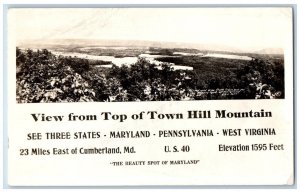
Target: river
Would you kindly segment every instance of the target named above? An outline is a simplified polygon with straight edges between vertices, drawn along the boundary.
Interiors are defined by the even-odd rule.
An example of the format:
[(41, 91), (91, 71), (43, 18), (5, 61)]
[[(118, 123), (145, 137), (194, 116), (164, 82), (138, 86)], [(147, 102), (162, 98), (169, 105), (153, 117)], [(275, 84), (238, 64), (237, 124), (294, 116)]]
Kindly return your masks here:
[[(161, 57), (178, 57), (192, 55), (200, 57), (213, 57), (231, 59), (247, 60), (251, 60), (253, 58), (246, 56), (237, 55), (231, 54), (218, 54), (212, 53), (206, 54), (198, 53), (198, 54), (179, 52), (174, 52), (179, 55), (154, 55), (147, 53), (140, 54), (138, 57), (125, 57), (103, 56), (99, 56), (80, 53), (74, 52), (62, 52), (52, 51), (53, 54), (58, 55), (76, 57), (85, 59), (96, 60), (100, 60), (110, 62), (120, 67), (120, 66), (125, 65), (129, 66), (137, 62), (139, 58), (144, 58), (149, 61), (149, 62), (154, 64), (160, 69), (162, 64), (167, 62), (163, 62), (156, 60), (156, 58)], [(188, 66), (176, 65), (173, 63), (167, 63), (175, 70), (193, 70), (193, 67)], [(99, 67), (105, 67), (109, 68), (113, 65), (99, 65)]]

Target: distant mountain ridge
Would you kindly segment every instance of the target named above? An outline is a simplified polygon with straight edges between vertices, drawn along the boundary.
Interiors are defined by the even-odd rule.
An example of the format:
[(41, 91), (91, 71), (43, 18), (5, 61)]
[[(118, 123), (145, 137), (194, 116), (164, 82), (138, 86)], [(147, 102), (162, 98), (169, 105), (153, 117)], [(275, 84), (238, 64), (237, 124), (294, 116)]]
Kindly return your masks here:
[(46, 39), (48, 40), (42, 39), (32, 39), (28, 40), (20, 41), (17, 46), (31, 48), (29, 47), (41, 48), (49, 46), (52, 47), (59, 46), (68, 46), (79, 47), (90, 46), (123, 47), (139, 47), (148, 48), (152, 47), (169, 48), (183, 48), (203, 50), (210, 51), (220, 51), (236, 53), (242, 53), (265, 54), (283, 54), (283, 49), (279, 48), (267, 48), (259, 50), (244, 50), (229, 46), (220, 45), (216, 44), (199, 44), (193, 43), (171, 42), (145, 41), (143, 40), (117, 40), (83, 39)]
[(258, 54), (284, 54), (284, 50), (280, 48), (265, 48), (267, 49), (263, 49), (256, 52)]

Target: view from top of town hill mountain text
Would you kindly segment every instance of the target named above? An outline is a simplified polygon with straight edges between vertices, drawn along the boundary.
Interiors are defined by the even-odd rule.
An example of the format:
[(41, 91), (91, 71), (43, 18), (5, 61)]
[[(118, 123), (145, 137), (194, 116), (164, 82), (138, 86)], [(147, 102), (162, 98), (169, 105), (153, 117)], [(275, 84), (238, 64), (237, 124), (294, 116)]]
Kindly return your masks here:
[(125, 8), (64, 9), (24, 9), (14, 10), (16, 37), (16, 102), (21, 103), (84, 102), (116, 102), (139, 101), (179, 101), (202, 100), (284, 99), (285, 95), (284, 72), (284, 37), (282, 32), (286, 26), (285, 15), (278, 9), (267, 8), (255, 9), (245, 8), (241, 9), (233, 8), (212, 9), (198, 8)]

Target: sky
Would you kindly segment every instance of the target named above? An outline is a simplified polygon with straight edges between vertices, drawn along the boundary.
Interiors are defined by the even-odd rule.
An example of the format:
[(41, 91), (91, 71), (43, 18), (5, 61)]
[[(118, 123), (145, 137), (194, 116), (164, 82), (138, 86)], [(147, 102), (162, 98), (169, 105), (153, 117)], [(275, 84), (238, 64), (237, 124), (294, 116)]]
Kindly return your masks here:
[(91, 8), (83, 8), (79, 9), (69, 8), (37, 8), (31, 9), (19, 8), (9, 10), (9, 33), (14, 34), (17, 41), (29, 39), (72, 39), (127, 40), (146, 40), (164, 42), (180, 42), (200, 44), (212, 44), (228, 46), (243, 49), (281, 48), (285, 45), (288, 38), (292, 33), (292, 14), (291, 9), (287, 8)]

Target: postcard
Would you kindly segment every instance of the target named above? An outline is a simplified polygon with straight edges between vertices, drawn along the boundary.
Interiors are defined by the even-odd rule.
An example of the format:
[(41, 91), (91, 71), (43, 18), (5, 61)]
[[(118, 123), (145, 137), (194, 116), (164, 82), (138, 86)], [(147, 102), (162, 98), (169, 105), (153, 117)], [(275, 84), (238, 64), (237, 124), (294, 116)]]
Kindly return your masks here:
[(8, 185), (13, 186), (81, 186), (226, 185), (293, 185), (294, 178), (293, 69), (293, 9), (289, 7), (248, 7), (129, 8), (9, 8), (8, 13), (8, 61), (7, 65), (8, 101)]

